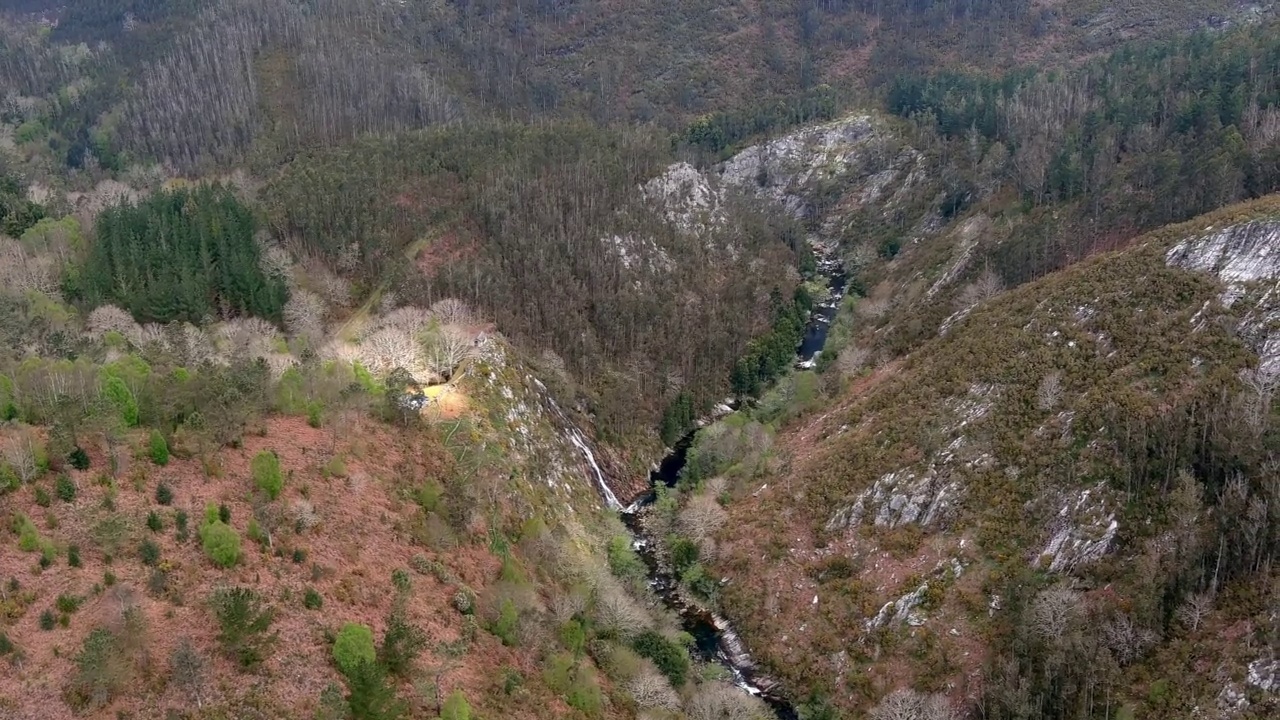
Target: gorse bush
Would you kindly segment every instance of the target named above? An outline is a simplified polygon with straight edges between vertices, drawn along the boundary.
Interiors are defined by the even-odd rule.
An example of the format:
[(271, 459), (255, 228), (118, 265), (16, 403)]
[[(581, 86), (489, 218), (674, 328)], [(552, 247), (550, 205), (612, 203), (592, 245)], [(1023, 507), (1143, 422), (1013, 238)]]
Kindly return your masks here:
[(158, 545), (153, 541), (149, 539), (144, 539), (140, 545), (139, 550), (139, 556), (143, 564), (149, 566), (155, 567), (159, 562), (161, 551)]
[(381, 645), (377, 648), (377, 659), (393, 676), (408, 677), (414, 661), (426, 644), (427, 639), (425, 633), (408, 622), (402, 608), (396, 608), (389, 616)]
[(257, 454), (251, 462), (251, 470), (255, 486), (273, 500), (277, 499), (283, 487), (284, 480), (278, 457), (274, 452), (264, 451)]
[(80, 447), (76, 445), (68, 456), (68, 461), (72, 467), (78, 470), (87, 470), (90, 466), (90, 460), (86, 452)]

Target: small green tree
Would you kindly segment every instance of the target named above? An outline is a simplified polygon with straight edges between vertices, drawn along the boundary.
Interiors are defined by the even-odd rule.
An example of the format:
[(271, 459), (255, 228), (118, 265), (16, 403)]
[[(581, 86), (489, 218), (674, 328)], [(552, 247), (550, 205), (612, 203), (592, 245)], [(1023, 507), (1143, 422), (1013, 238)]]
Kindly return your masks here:
[(231, 527), (221, 520), (217, 508), (211, 505), (206, 509), (206, 519), (199, 529), (199, 536), (205, 553), (218, 565), (224, 568), (230, 568), (238, 562), (241, 550), (240, 546), (241, 542), (239, 534)]
[(225, 652), (243, 667), (253, 667), (265, 659), (276, 639), (276, 634), (268, 632), (274, 620), (274, 610), (267, 606), (259, 595), (249, 588), (236, 587), (217, 590), (210, 601), (220, 628), (218, 638)]
[(55, 493), (60, 500), (69, 503), (74, 501), (77, 490), (75, 482), (66, 474), (59, 474), (55, 481)]
[(349, 692), (347, 698), (353, 720), (398, 720), (407, 714), (407, 706), (396, 694), (394, 689), (387, 680), (386, 671), (377, 662), (364, 661), (356, 664), (346, 675)]
[(443, 706), (441, 713), (441, 720), (471, 720), (471, 709), (465, 697), (460, 690), (455, 690), (449, 696)]
[(378, 649), (378, 660), (391, 674), (403, 677), (407, 677), (412, 669), (413, 662), (426, 644), (426, 637), (423, 631), (408, 622), (402, 608), (398, 607), (389, 615), (382, 643)]
[(106, 398), (116, 408), (125, 424), (130, 427), (136, 427), (139, 421), (139, 407), (136, 399), (122, 378), (113, 375), (106, 378), (103, 387), (103, 394)]
[(335, 640), (333, 648), (333, 655), (338, 667), (345, 675), (350, 675), (361, 663), (373, 663), (377, 659), (372, 630), (368, 626), (356, 623), (345, 623), (340, 630)]
[(76, 445), (68, 455), (68, 461), (72, 467), (78, 470), (87, 470), (90, 466), (90, 460), (86, 452), (80, 446)]
[(686, 651), (676, 643), (669, 640), (653, 630), (646, 630), (638, 635), (633, 642), (633, 647), (639, 655), (653, 661), (655, 665), (671, 682), (677, 688), (683, 686), (687, 678), (690, 663)]
[(274, 452), (264, 451), (257, 454), (251, 462), (251, 470), (256, 487), (265, 492), (271, 500), (275, 500), (279, 495), (283, 487), (284, 480), (278, 458)]
[(158, 466), (166, 466), (170, 457), (168, 445), (163, 435), (157, 430), (153, 430), (150, 436), (149, 445), (150, 457), (153, 463)]

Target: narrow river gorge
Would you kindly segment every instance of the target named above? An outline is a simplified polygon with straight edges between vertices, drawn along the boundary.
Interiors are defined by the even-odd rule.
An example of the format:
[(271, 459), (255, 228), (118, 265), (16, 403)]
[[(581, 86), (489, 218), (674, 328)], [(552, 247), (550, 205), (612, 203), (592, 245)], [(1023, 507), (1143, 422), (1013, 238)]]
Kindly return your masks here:
[[(684, 436), (650, 474), (650, 490), (627, 507), (623, 507), (611, 490), (591, 451), (579, 435), (571, 437), (591, 465), (602, 493), (611, 507), (620, 512), (624, 521), (635, 537), (634, 546), (648, 567), (650, 586), (663, 603), (681, 618), (683, 629), (695, 639), (693, 651), (700, 660), (721, 665), (731, 674), (735, 684), (743, 690), (764, 700), (781, 720), (798, 720), (798, 713), (776, 681), (759, 671), (743, 642), (730, 623), (694, 599), (681, 586), (664, 557), (661, 547), (661, 538), (655, 537), (647, 522), (656, 493), (654, 489), (660, 484), (670, 487), (676, 484), (698, 431), (696, 427)], [(813, 368), (825, 345), (830, 327), (834, 322), (846, 290), (847, 278), (841, 263), (830, 249), (814, 247), (818, 253), (818, 274), (826, 280), (830, 289), (830, 297), (813, 309), (803, 338), (797, 349), (796, 368)]]

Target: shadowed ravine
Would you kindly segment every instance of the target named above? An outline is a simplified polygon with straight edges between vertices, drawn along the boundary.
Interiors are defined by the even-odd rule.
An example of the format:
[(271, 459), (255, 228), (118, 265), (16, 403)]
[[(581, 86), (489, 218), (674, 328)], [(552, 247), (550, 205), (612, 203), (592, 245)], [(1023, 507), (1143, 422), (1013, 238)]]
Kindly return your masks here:
[[(645, 516), (656, 495), (653, 489), (660, 483), (670, 487), (676, 484), (698, 430), (697, 427), (680, 439), (650, 474), (650, 490), (626, 507), (615, 497), (589, 446), (579, 432), (570, 429), (570, 439), (583, 452), (604, 498), (611, 508), (619, 512), (636, 539), (633, 544), (648, 568), (650, 586), (667, 607), (679, 615), (684, 630), (695, 639), (694, 652), (702, 661), (718, 663), (731, 673), (735, 684), (747, 692), (761, 697), (781, 720), (797, 720), (798, 713), (775, 681), (759, 673), (743, 642), (728, 622), (690, 599), (680, 587), (669, 566), (660, 560), (657, 540), (646, 527)], [(812, 368), (822, 350), (846, 289), (847, 279), (839, 260), (826, 255), (819, 260), (818, 272), (828, 280), (832, 293), (828, 301), (814, 308), (797, 353), (797, 367)]]

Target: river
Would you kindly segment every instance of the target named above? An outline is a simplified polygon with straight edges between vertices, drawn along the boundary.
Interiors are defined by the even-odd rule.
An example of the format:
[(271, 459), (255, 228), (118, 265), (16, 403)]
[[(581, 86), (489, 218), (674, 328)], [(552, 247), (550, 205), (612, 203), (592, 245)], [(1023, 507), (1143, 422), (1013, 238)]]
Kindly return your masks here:
[[(743, 643), (728, 622), (689, 600), (679, 588), (678, 581), (659, 560), (656, 541), (644, 527), (645, 508), (654, 501), (654, 493), (650, 492), (622, 512), (623, 520), (636, 536), (635, 547), (649, 569), (649, 585), (666, 606), (681, 618), (683, 629), (695, 639), (694, 652), (700, 660), (721, 665), (731, 673), (736, 685), (766, 702), (780, 720), (798, 720), (798, 713), (774, 681), (759, 674)], [(814, 308), (797, 352), (797, 368), (807, 369), (815, 366), (846, 290), (847, 278), (840, 262), (828, 251), (820, 255), (817, 272), (828, 280), (831, 297)], [(696, 429), (683, 436), (650, 476), (651, 487), (675, 485), (697, 433)]]

